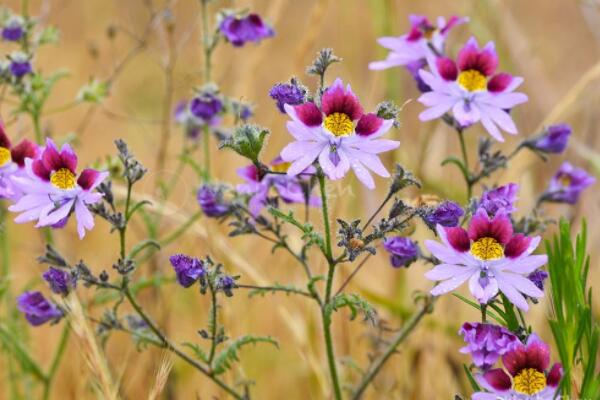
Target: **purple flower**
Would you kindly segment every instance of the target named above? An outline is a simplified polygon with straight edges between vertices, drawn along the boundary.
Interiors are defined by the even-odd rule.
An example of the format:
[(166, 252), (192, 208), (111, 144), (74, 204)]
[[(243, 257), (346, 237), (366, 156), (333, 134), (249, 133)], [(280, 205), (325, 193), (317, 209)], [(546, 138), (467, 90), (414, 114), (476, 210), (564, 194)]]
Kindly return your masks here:
[(475, 377), (478, 382), (488, 392), (477, 392), (472, 395), (472, 400), (494, 400), (498, 399), (517, 400), (551, 400), (555, 398), (556, 391), (563, 375), (563, 369), (561, 363), (555, 363), (550, 369), (550, 347), (535, 334), (531, 334), (525, 345), (519, 342), (501, 357), (505, 369), (498, 368), (489, 370)]
[(294, 81), (291, 83), (278, 83), (273, 86), (268, 95), (277, 102), (277, 108), (283, 113), (285, 113), (284, 104), (295, 105), (299, 105), (305, 103), (307, 90), (303, 87)]
[(428, 225), (434, 227), (438, 224), (445, 227), (454, 227), (458, 225), (461, 217), (464, 215), (464, 211), (457, 203), (450, 201), (445, 201), (440, 204), (431, 212), (427, 214), (424, 218)]
[(32, 72), (32, 67), (28, 56), (23, 53), (15, 52), (10, 55), (10, 65), (9, 67), (11, 74), (17, 78), (22, 78), (23, 76)]
[(171, 255), (169, 260), (175, 271), (178, 283), (185, 288), (192, 286), (197, 281), (207, 273), (202, 262), (196, 258), (194, 258), (181, 254)]
[(376, 186), (369, 170), (383, 177), (391, 176), (379, 159), (378, 154), (395, 149), (400, 146), (398, 141), (378, 139), (392, 127), (394, 121), (381, 118), (373, 113), (365, 114), (358, 99), (349, 86), (345, 88), (341, 80), (337, 79), (323, 94), (320, 109), (313, 101), (296, 106), (284, 105), (285, 110), (292, 120), (287, 123), (288, 131), (296, 140), (285, 147), (281, 153), (281, 158), (291, 164), (287, 174), (294, 177), (318, 160), (319, 164), (329, 179), (335, 180), (343, 178), (351, 168), (359, 180), (371, 190)]
[(233, 289), (237, 287), (237, 286), (234, 278), (228, 275), (220, 275), (217, 279), (217, 288), (221, 290), (229, 297), (233, 296), (232, 288)]
[(512, 183), (484, 192), (481, 197), (479, 204), (479, 206), (487, 211), (488, 215), (493, 216), (499, 213), (510, 214), (517, 209), (513, 206), (516, 202), (519, 189), (519, 185)]
[(51, 289), (55, 294), (64, 295), (66, 296), (76, 285), (76, 281), (73, 276), (70, 272), (65, 270), (51, 267), (42, 275), (43, 279), (47, 281)]
[(543, 291), (544, 289), (544, 284), (545, 280), (549, 277), (549, 275), (546, 271), (542, 270), (537, 270), (528, 275), (528, 279), (534, 283), (539, 289)]
[(176, 106), (174, 113), (174, 117), (176, 122), (183, 127), (185, 133), (188, 138), (195, 139), (200, 135), (201, 129), (204, 124), (201, 120), (192, 114), (189, 109), (187, 101), (180, 101)]
[(596, 182), (596, 178), (588, 174), (585, 170), (573, 167), (569, 162), (564, 162), (551, 180), (548, 188), (542, 197), (543, 201), (557, 202), (562, 203), (575, 204), (578, 200), (582, 191)]
[(492, 367), (502, 355), (511, 350), (520, 342), (516, 336), (502, 326), (480, 323), (472, 323), (466, 322), (459, 331), (467, 345), (460, 350), (461, 353), (471, 355), (474, 364), (479, 368), (486, 370)]
[(513, 92), (524, 80), (506, 73), (497, 73), (498, 59), (493, 42), (489, 42), (484, 48), (480, 48), (475, 38), (471, 38), (459, 53), (456, 61), (446, 57), (430, 57), (428, 61), (431, 72), (421, 69), (419, 73), (422, 79), (432, 90), (420, 96), (418, 100), (428, 108), (418, 116), (422, 121), (426, 121), (438, 118), (450, 111), (454, 118), (461, 126), (466, 127), (481, 122), (490, 135), (500, 142), (504, 140), (499, 128), (513, 135), (517, 134), (517, 129), (509, 113), (510, 109), (529, 100), (525, 94)]
[(403, 267), (408, 267), (418, 256), (419, 250), (417, 244), (408, 238), (397, 236), (396, 237), (386, 238), (384, 242), (384, 249), (390, 253), (390, 259), (392, 266), (396, 268)]
[(220, 114), (223, 109), (223, 105), (221, 100), (215, 95), (211, 93), (203, 93), (191, 100), (190, 106), (190, 110), (193, 115), (199, 118), (208, 123)]
[(22, 18), (18, 16), (13, 16), (7, 21), (2, 30), (2, 38), (7, 41), (19, 41), (23, 36), (25, 32), (24, 29), (24, 22)]
[(536, 150), (547, 153), (562, 153), (565, 149), (572, 131), (571, 127), (567, 124), (562, 124), (552, 125), (546, 128), (541, 136), (538, 137), (531, 141), (527, 142), (527, 146)]
[(221, 34), (232, 44), (237, 47), (241, 47), (247, 42), (259, 42), (265, 38), (271, 37), (274, 35), (274, 31), (269, 25), (265, 24), (260, 16), (256, 14), (250, 14), (245, 17), (238, 17), (231, 15), (224, 18), (219, 27)]
[(505, 213), (498, 213), (491, 219), (485, 210), (480, 208), (471, 220), (467, 231), (461, 227), (447, 228), (437, 225), (437, 231), (442, 243), (430, 240), (425, 241), (425, 246), (441, 263), (425, 274), (426, 278), (440, 283), (431, 290), (432, 295), (437, 296), (453, 291), (468, 280), (471, 293), (481, 304), (486, 304), (501, 291), (518, 308), (527, 311), (529, 307), (526, 299), (523, 295), (533, 298), (543, 297), (544, 293), (525, 276), (547, 263), (547, 255), (531, 255), (541, 241), (541, 237), (527, 237), (521, 234), (514, 235), (511, 221)]
[(398, 66), (405, 66), (417, 82), (420, 91), (426, 92), (432, 89), (419, 77), (418, 70), (426, 66), (426, 59), (437, 54), (443, 53), (446, 39), (451, 29), (456, 26), (467, 22), (468, 18), (461, 18), (453, 16), (447, 21), (442, 17), (437, 18), (437, 26), (434, 26), (425, 16), (417, 15), (410, 15), (411, 30), (407, 34), (397, 37), (383, 37), (378, 39), (378, 43), (391, 51), (384, 61), (371, 62), (368, 69), (375, 70), (380, 70)]
[(0, 122), (0, 199), (5, 198), (9, 199), (15, 203), (23, 194), (13, 182), (11, 177), (21, 177), (26, 175), (25, 170), (25, 159), (30, 158), (35, 158), (39, 152), (38, 146), (29, 140), (25, 139), (15, 146), (12, 146), (11, 142), (4, 130), (3, 126)]
[(94, 217), (88, 209), (88, 205), (96, 203), (102, 198), (102, 194), (93, 190), (108, 176), (108, 172), (100, 172), (93, 169), (84, 169), (78, 176), (76, 172), (77, 164), (77, 156), (68, 143), (64, 145), (60, 151), (51, 139), (47, 139), (46, 145), (38, 159), (25, 159), (25, 166), (26, 176), (21, 177), (11, 176), (13, 183), (23, 192), (23, 196), (13, 205), (9, 207), (10, 211), (21, 213), (14, 220), (18, 223), (24, 223), (37, 220), (37, 227), (53, 226), (74, 212), (77, 222), (77, 229), (80, 239), (84, 237), (86, 231), (94, 228)]
[[(253, 165), (248, 166), (237, 170), (238, 175), (244, 179), (246, 183), (238, 185), (236, 189), (240, 193), (250, 195), (248, 206), (250, 212), (254, 217), (258, 216), (263, 208), (267, 205), (269, 192), (273, 188), (279, 197), (286, 203), (290, 204), (292, 203), (303, 204), (307, 203), (305, 192), (301, 181), (302, 177), (315, 173), (314, 167), (310, 167), (303, 171), (301, 175), (292, 177), (282, 174), (267, 173), (260, 179), (258, 169)], [(283, 161), (278, 157), (271, 162), (271, 168), (277, 172), (286, 172), (290, 164)], [(319, 196), (310, 196), (308, 200), (308, 205), (312, 207), (320, 207), (321, 204)]]
[(63, 316), (63, 313), (57, 306), (45, 299), (41, 292), (25, 292), (17, 298), (17, 308), (22, 312), (29, 323), (34, 326), (39, 326), (49, 321), (56, 322)]
[(223, 196), (222, 189), (206, 184), (201, 186), (197, 193), (197, 200), (204, 214), (209, 217), (220, 217), (226, 215), (230, 210), (230, 206), (224, 201)]

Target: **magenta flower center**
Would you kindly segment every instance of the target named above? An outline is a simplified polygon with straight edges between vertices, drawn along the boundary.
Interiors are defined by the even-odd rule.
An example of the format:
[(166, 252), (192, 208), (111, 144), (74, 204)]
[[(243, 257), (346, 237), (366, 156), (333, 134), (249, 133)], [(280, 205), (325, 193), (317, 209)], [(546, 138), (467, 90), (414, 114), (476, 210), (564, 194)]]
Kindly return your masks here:
[(67, 168), (61, 168), (52, 174), (49, 181), (56, 187), (63, 190), (70, 189), (74, 188), (76, 184), (75, 175)]
[(502, 246), (496, 239), (489, 237), (483, 237), (472, 243), (470, 250), (471, 254), (478, 259), (486, 261), (499, 259), (504, 256), (504, 250)]
[(470, 92), (479, 91), (486, 89), (487, 85), (487, 79), (482, 73), (477, 70), (473, 69), (469, 69), (461, 72), (458, 77), (458, 83), (461, 87)]
[(547, 383), (546, 376), (541, 372), (533, 368), (526, 368), (520, 372), (514, 377), (513, 382), (513, 386), (515, 391), (531, 396), (541, 391), (545, 388)]
[(354, 127), (352, 120), (347, 114), (338, 112), (334, 112), (326, 117), (324, 123), (325, 128), (330, 132), (337, 137), (343, 136), (347, 136), (353, 133)]
[(6, 164), (10, 161), (11, 161), (11, 153), (9, 149), (0, 146), (0, 166), (4, 166)]

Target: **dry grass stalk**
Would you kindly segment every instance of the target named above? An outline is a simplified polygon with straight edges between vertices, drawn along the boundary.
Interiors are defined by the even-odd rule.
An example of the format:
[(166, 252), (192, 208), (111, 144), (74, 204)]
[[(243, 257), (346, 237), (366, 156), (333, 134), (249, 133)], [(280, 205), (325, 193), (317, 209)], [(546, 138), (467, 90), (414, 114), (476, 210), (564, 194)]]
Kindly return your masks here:
[(148, 400), (158, 400), (160, 395), (165, 387), (172, 368), (173, 367), (173, 363), (169, 353), (163, 352), (160, 363), (155, 376), (154, 384), (148, 396)]

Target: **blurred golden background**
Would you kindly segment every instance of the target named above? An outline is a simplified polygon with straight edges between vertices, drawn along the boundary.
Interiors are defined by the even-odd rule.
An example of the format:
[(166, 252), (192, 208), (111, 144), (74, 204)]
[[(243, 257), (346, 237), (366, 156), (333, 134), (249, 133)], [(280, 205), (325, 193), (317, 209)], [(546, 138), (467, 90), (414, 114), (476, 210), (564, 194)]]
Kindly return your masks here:
[[(447, 48), (453, 55), (472, 33), (482, 42), (495, 41), (501, 69), (526, 78), (522, 89), (530, 101), (513, 112), (521, 137), (509, 137), (502, 148), (511, 150), (523, 137), (535, 133), (542, 125), (565, 121), (575, 128), (568, 152), (545, 163), (532, 154), (521, 153), (507, 169), (485, 184), (516, 182), (521, 185), (518, 214), (528, 212), (558, 166), (565, 159), (596, 174), (600, 171), (598, 133), (600, 94), (600, 2), (592, 0), (459, 0), (455, 1), (349, 0), (292, 0), (213, 1), (209, 9), (249, 7), (275, 26), (276, 37), (240, 48), (220, 44), (215, 53), (213, 78), (224, 94), (255, 104), (255, 122), (272, 130), (263, 159), (271, 160), (290, 139), (285, 121), (268, 96), (269, 87), (294, 75), (314, 89), (317, 83), (303, 71), (321, 47), (330, 47), (345, 61), (330, 68), (328, 80), (338, 76), (350, 83), (367, 110), (388, 98), (405, 105), (401, 114), (402, 126), (389, 135), (403, 143), (398, 151), (385, 154), (384, 161), (389, 168), (398, 161), (425, 183), (422, 192), (402, 193), (408, 198), (425, 192), (465, 203), (463, 182), (454, 167), (438, 165), (445, 156), (459, 152), (456, 135), (440, 121), (421, 123), (417, 117), (422, 108), (415, 85), (405, 70), (368, 71), (368, 62), (385, 58), (386, 51), (375, 43), (379, 36), (405, 34), (411, 12), (431, 17), (461, 15), (471, 19), (451, 33)], [(31, 0), (28, 10), (61, 30), (60, 44), (43, 48), (34, 60), (34, 67), (47, 73), (65, 67), (71, 75), (56, 86), (43, 119), (43, 131), (59, 139), (74, 133), (81, 165), (101, 161), (107, 153), (115, 154), (113, 140), (123, 137), (133, 152), (151, 171), (137, 188), (152, 196), (157, 172), (167, 179), (174, 171), (183, 136), (179, 127), (160, 125), (178, 100), (191, 97), (193, 87), (202, 84), (201, 22), (199, 1)], [(252, 379), (254, 399), (328, 399), (330, 394), (318, 309), (303, 299), (279, 294), (251, 297), (240, 291), (222, 307), (223, 323), (232, 337), (247, 333), (272, 336), (280, 342), (280, 349), (268, 346), (250, 347), (242, 351), (242, 360), (226, 380)], [(371, 399), (451, 399), (455, 393), (471, 394), (462, 366), (469, 359), (458, 352), (463, 343), (457, 332), (463, 321), (478, 319), (478, 313), (452, 296), (445, 296), (384, 369), (365, 397)], [(187, 234), (161, 251), (152, 261), (163, 275), (173, 274), (166, 258), (177, 251), (203, 257), (206, 253), (224, 264), (229, 272), (242, 275), (241, 282), (257, 284), (302, 282), (302, 271), (287, 254), (270, 252), (270, 244), (256, 237), (227, 238), (228, 228), (214, 220), (200, 219)], [(416, 263), (408, 270), (393, 270), (385, 253), (379, 252), (354, 280), (349, 290), (359, 293), (374, 304), (389, 327), (397, 329), (414, 308), (413, 292), (428, 290), (432, 284), (423, 277), (426, 266)], [(141, 301), (176, 343), (198, 341), (197, 330), (206, 324), (208, 302), (195, 291), (168, 284), (156, 292), (140, 293)], [(123, 398), (147, 399), (164, 355), (154, 347), (138, 352), (129, 337), (117, 332), (108, 339), (105, 356)], [(104, 269), (112, 273), (119, 243), (105, 222), (96, 217), (96, 228), (79, 242), (73, 222), (55, 235), (57, 247), (74, 262), (83, 258), (97, 273)], [(26, 286), (43, 287), (39, 278), (44, 268), (34, 260), (43, 252), (43, 238), (31, 225), (10, 224), (11, 286), (16, 293)], [(52, 399), (95, 399), (89, 385), (95, 374), (88, 368), (77, 340), (72, 337), (52, 391)], [(331, 186), (334, 215), (347, 219), (367, 217), (376, 208), (388, 185), (377, 177), (377, 191), (367, 191), (351, 176)], [(166, 399), (225, 398), (212, 382), (174, 358), (167, 385), (161, 396)], [(359, 365), (366, 365), (373, 329), (358, 320), (349, 322), (347, 312), (339, 312), (334, 321), (336, 351), (340, 360), (351, 355)], [(579, 225), (582, 218), (588, 218), (593, 283), (600, 279), (596, 260), (600, 226), (593, 221), (599, 210), (600, 195), (593, 189), (586, 192), (576, 207), (545, 206), (549, 215), (568, 217)], [(194, 194), (199, 182), (192, 171), (187, 170), (178, 181), (161, 227), (166, 235), (198, 210)], [(80, 105), (61, 112), (51, 112), (74, 99), (79, 89), (93, 77), (113, 80), (109, 97), (102, 105)], [(36, 357), (46, 366), (60, 337), (60, 326), (44, 326), (26, 331)], [(234, 170), (245, 162), (231, 151), (218, 151), (213, 140), (212, 168), (218, 180), (240, 183)], [(148, 2), (156, 10), (170, 8), (176, 45), (169, 47), (164, 23), (149, 24)], [(552, 340), (545, 318), (547, 306), (544, 300), (526, 315), (544, 340)], [(9, 135), (33, 137), (30, 122), (25, 116), (9, 126)], [(166, 165), (161, 172), (155, 169), (164, 129), (169, 131)], [(487, 133), (478, 125), (468, 131), (469, 152), (474, 156), (478, 137)], [(7, 398), (8, 369), (2, 364), (0, 399)], [(340, 366), (342, 379), (350, 383), (356, 376), (351, 367)], [(141, 239), (145, 228), (135, 220), (130, 234)], [(316, 271), (326, 270), (317, 254), (310, 258)], [(416, 236), (421, 242), (432, 234), (419, 225)], [(8, 0), (4, 5), (19, 13), (21, 2)], [(137, 270), (138, 276), (150, 275), (150, 263)], [(6, 120), (11, 105), (1, 104), (0, 115)], [(94, 292), (79, 287), (81, 299), (89, 299)], [(165, 78), (165, 67), (172, 61), (172, 82)], [(340, 276), (350, 274), (351, 265), (340, 267)], [(92, 307), (88, 312), (99, 317), (102, 307)], [(170, 81), (174, 98), (165, 98)], [(314, 211), (312, 218), (320, 227), (319, 214)]]

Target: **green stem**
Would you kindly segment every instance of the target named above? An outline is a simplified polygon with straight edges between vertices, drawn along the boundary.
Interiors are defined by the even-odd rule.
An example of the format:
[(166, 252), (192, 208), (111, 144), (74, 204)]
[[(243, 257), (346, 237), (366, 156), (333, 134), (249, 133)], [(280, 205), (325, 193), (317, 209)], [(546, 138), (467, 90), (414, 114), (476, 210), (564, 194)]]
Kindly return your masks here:
[(321, 309), (322, 320), (327, 357), (332, 383), (334, 394), (336, 400), (342, 400), (342, 395), (341, 388), (337, 371), (336, 361), (331, 329), (331, 312), (328, 307), (330, 301), (335, 270), (335, 261), (333, 260), (331, 242), (331, 232), (329, 220), (329, 215), (325, 182), (325, 178), (323, 173), (319, 172), (318, 177), (322, 203), (323, 221), (324, 219), (325, 250), (328, 263), (328, 275), (326, 285), (325, 299)]
[(486, 323), (487, 321), (487, 304), (482, 304), (480, 307), (481, 311), (481, 315), (482, 323)]
[(46, 400), (50, 398), (51, 390), (53, 381), (56, 374), (61, 361), (66, 349), (69, 338), (70, 330), (70, 326), (65, 323), (62, 332), (58, 346), (55, 352), (51, 363), (50, 368), (46, 376), (47, 379), (44, 385), (44, 395), (43, 399)]
[(433, 300), (427, 298), (426, 302), (419, 311), (414, 314), (404, 325), (402, 328), (391, 341), (386, 351), (378, 358), (374, 361), (366, 374), (355, 390), (352, 396), (352, 400), (357, 400), (361, 398), (365, 390), (381, 369), (387, 360), (395, 353), (397, 348), (410, 334), (416, 327), (425, 315), (430, 312), (433, 304)]
[[(460, 128), (456, 128), (459, 138), (461, 149), (462, 156), (464, 165), (466, 170), (469, 171), (468, 155), (464, 135), (464, 131)], [(472, 195), (472, 184), (470, 176), (465, 176), (467, 188), (467, 201), (469, 201)]]
[(209, 36), (208, 15), (207, 5), (210, 0), (200, 0), (201, 4), (202, 31), (203, 46), (205, 67), (204, 65), (204, 83), (210, 82), (212, 69), (211, 60), (212, 52), (211, 37)]
[(206, 124), (203, 129), (203, 137), (204, 171), (204, 181), (209, 183), (211, 179), (210, 162), (210, 132)]
[(41, 127), (40, 115), (36, 112), (37, 113), (32, 113), (31, 116), (33, 122), (36, 141), (39, 145), (43, 144), (43, 135)]
[(207, 365), (208, 364), (211, 369), (216, 351), (217, 343), (217, 327), (218, 323), (217, 318), (218, 318), (217, 311), (218, 306), (217, 301), (217, 297), (215, 288), (209, 282), (211, 294), (211, 345), (210, 352)]

